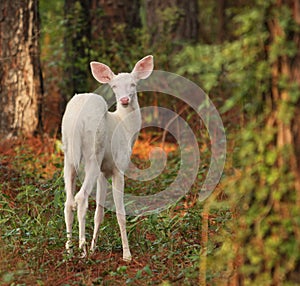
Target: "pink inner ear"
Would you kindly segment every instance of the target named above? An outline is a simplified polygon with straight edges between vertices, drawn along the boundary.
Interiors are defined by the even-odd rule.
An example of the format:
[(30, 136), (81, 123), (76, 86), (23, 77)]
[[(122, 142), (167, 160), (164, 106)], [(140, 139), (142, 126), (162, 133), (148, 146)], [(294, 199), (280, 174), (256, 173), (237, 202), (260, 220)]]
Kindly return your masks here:
[(147, 56), (138, 62), (133, 70), (133, 72), (138, 80), (147, 78), (152, 72), (153, 68), (153, 57), (151, 56)]
[(142, 62), (140, 64), (140, 68), (142, 69), (146, 69), (148, 65), (149, 70), (151, 67), (152, 61), (150, 57), (148, 58), (147, 58)]
[(140, 70), (144, 70), (147, 66), (149, 63), (146, 62), (142, 62), (139, 67), (138, 69)]
[(108, 76), (104, 76), (103, 74), (102, 79), (106, 81), (110, 81), (111, 78)]
[(112, 79), (114, 75), (112, 71), (111, 71), (109, 67), (101, 63), (93, 62), (91, 64), (92, 73), (96, 80), (100, 82), (101, 83), (107, 83)]

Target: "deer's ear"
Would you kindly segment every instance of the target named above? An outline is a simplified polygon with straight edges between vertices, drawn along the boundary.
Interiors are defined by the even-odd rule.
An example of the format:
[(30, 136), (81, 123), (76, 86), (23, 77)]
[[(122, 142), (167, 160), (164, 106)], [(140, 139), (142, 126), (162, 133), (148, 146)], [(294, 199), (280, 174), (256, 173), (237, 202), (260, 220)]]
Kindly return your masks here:
[(136, 80), (145, 79), (150, 76), (153, 70), (154, 65), (153, 61), (153, 57), (152, 55), (148, 55), (136, 63), (136, 64), (133, 70), (132, 69), (132, 74), (133, 74)]
[(94, 77), (98, 82), (103, 83), (107, 83), (111, 81), (115, 75), (107, 65), (97, 62), (91, 62), (90, 64), (92, 73)]

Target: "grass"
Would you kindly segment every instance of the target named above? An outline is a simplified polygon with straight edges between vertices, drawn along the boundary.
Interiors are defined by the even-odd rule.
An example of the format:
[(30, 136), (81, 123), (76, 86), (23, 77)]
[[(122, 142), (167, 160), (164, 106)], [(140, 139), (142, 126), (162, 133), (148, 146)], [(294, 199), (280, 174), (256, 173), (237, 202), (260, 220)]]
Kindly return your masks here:
[[(79, 259), (76, 250), (72, 258), (68, 257), (64, 251), (65, 237), (65, 228), (63, 210), (65, 196), (62, 172), (63, 157), (55, 141), (48, 138), (23, 141), (4, 142), (1, 147), (0, 164), (0, 275), (1, 285), (195, 285), (199, 283), (199, 259), (203, 246), (201, 241), (202, 233), (202, 226), (203, 206), (197, 203), (196, 191), (199, 186), (195, 184), (192, 191), (184, 198), (167, 210), (147, 216), (135, 217), (128, 217), (127, 230), (134, 261), (127, 263), (122, 261), (121, 241), (115, 214), (107, 210), (104, 222), (101, 226), (97, 251), (85, 259)], [(231, 219), (225, 211), (209, 217), (209, 235), (213, 238), (213, 233), (218, 231), (225, 219)], [(173, 176), (172, 172), (166, 171), (159, 177), (158, 181), (149, 184), (143, 183), (143, 194), (152, 193), (153, 186), (160, 188), (164, 187)], [(87, 241), (91, 240), (93, 221), (93, 200), (91, 199), (90, 210), (87, 217)], [(127, 179), (126, 190), (135, 194), (140, 187), (133, 181)], [(177, 164), (178, 160), (172, 159), (168, 169), (172, 169), (172, 164)], [(146, 164), (138, 157), (134, 159), (141, 164)], [(208, 247), (212, 250), (217, 246), (212, 243)], [(77, 225), (75, 222), (74, 233), (76, 239)], [(200, 170), (199, 177), (203, 176)]]

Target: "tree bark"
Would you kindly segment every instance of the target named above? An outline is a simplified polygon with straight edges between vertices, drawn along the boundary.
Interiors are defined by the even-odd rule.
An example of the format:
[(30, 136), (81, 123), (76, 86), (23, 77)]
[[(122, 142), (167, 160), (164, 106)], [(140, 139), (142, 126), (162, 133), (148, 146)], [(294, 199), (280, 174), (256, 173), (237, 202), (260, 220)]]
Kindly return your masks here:
[[(279, 39), (284, 39), (288, 45), (285, 45), (279, 52), (272, 64), (272, 68), (271, 72), (272, 78), (272, 93), (273, 111), (270, 117), (270, 122), (273, 122), (277, 130), (276, 139), (276, 144), (282, 152), (278, 159), (277, 165), (287, 169), (293, 176), (294, 187), (289, 193), (285, 194), (286, 198), (290, 203), (294, 203), (299, 210), (300, 206), (300, 48), (300, 34), (299, 30), (300, 26), (300, 0), (277, 0), (273, 8), (276, 13), (268, 22), (271, 43), (276, 45)], [(300, 265), (299, 259), (291, 268), (288, 274), (288, 280), (299, 283), (300, 279), (299, 273)], [(289, 8), (290, 16), (288, 27), (283, 25), (278, 16), (283, 6)], [(280, 285), (281, 278), (279, 261), (274, 267), (273, 285)], [(297, 223), (294, 223), (293, 230), (296, 241), (300, 241), (300, 232)], [(284, 197), (280, 200), (283, 201), (283, 206), (277, 205), (273, 207), (277, 212), (288, 213), (284, 211)], [(295, 47), (293, 53), (291, 47)], [(291, 220), (293, 214), (289, 214)], [(284, 105), (287, 109), (283, 109)]]
[[(299, 30), (291, 31), (284, 31), (280, 24), (278, 19), (274, 18), (268, 22), (272, 41), (282, 37), (290, 39), (297, 49), (293, 56), (283, 55), (278, 56), (272, 67), (272, 97), (275, 108), (280, 103), (289, 105), (292, 103), (294, 107), (294, 115), (291, 121), (285, 121), (277, 115), (276, 118), (276, 124), (278, 128), (277, 139), (277, 146), (280, 147), (287, 145), (293, 146), (293, 154), (290, 159), (290, 167), (295, 179), (295, 188), (297, 192), (298, 203), (300, 207), (300, 101), (299, 94), (296, 103), (292, 97), (292, 86), (296, 86), (299, 93), (300, 85), (300, 34)], [(277, 10), (282, 5), (289, 7), (292, 14), (293, 21), (300, 27), (300, 0), (281, 0), (277, 2)], [(286, 88), (280, 87), (279, 80), (286, 79)]]
[[(299, 99), (295, 106), (296, 108), (293, 121), (291, 126), (293, 133), (293, 142), (295, 150), (296, 164), (294, 172), (296, 180), (296, 189), (298, 192), (298, 204), (300, 207), (300, 99)], [(298, 48), (297, 53), (294, 58), (291, 62), (291, 81), (297, 83), (298, 89), (300, 91), (300, 47), (300, 33), (299, 31), (293, 35), (293, 40)], [(292, 7), (293, 15), (295, 21), (300, 28), (300, 0), (295, 0)]]
[(38, 40), (39, 38), (39, 27), (38, 0), (26, 0), (18, 1), (2, 0), (0, 6), (0, 58), (1, 62), (0, 71), (0, 134), (1, 138), (6, 138), (14, 136), (24, 135), (28, 136), (33, 135), (37, 128), (42, 126), (42, 101), (42, 96), (43, 92)]

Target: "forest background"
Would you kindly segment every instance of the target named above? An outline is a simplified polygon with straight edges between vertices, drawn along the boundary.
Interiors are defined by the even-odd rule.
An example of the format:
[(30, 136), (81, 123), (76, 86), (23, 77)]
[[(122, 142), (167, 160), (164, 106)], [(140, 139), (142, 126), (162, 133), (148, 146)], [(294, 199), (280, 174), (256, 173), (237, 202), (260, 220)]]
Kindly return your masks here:
[[(0, 5), (0, 133), (1, 137), (0, 168), (0, 273), (1, 285), (152, 285), (300, 285), (300, 0), (217, 0), (164, 1), (122, 0), (107, 1), (101, 0), (58, 0), (54, 1), (36, 0), (13, 1), (3, 0)], [(197, 198), (208, 169), (211, 143), (205, 128), (193, 110), (180, 100), (156, 93), (140, 95), (141, 106), (159, 106), (171, 108), (188, 122), (197, 138), (202, 161), (196, 181), (187, 195), (166, 211), (148, 216), (128, 218), (128, 233), (134, 257), (132, 264), (121, 262), (120, 240), (114, 214), (108, 211), (102, 227), (97, 253), (85, 260), (74, 257), (69, 261), (64, 252), (65, 235), (63, 216), (64, 196), (62, 174), (63, 155), (60, 149), (60, 121), (67, 102), (75, 93), (94, 91), (98, 85), (91, 77), (89, 66), (91, 59), (103, 62), (116, 71), (129, 71), (136, 61), (147, 54), (154, 54), (155, 69), (172, 72), (184, 76), (199, 85), (209, 96), (221, 114), (227, 135), (227, 160), (222, 179), (213, 194), (205, 202), (199, 203)], [(132, 160), (142, 169), (149, 165), (147, 154), (151, 145), (162, 144), (168, 154), (168, 163), (163, 173), (153, 181), (142, 184), (126, 179), (126, 191), (135, 194), (152, 194), (165, 188), (173, 181), (180, 166), (180, 155), (175, 140), (158, 129), (142, 130)], [(92, 226), (92, 215), (88, 215), (89, 225)]]

